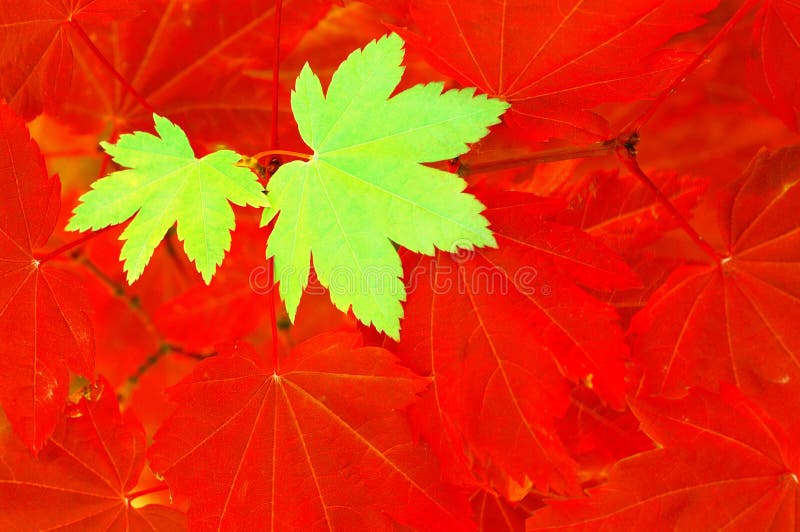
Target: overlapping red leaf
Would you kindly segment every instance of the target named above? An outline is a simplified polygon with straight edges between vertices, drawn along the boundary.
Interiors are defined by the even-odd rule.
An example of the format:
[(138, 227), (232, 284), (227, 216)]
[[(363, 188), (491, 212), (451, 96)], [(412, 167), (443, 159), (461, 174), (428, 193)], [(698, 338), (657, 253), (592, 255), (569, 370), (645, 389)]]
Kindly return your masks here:
[(185, 516), (173, 508), (153, 504), (142, 507), (132, 507), (129, 498), (136, 486), (144, 466), (145, 435), (141, 425), (129, 411), (121, 416), (114, 391), (105, 379), (99, 378), (97, 386), (91, 387), (77, 403), (69, 405), (53, 434), (36, 458), (7, 430), (0, 435), (0, 527), (4, 530), (51, 530), (158, 531), (163, 532), (185, 530)]
[(24, 122), (5, 104), (0, 101), (0, 402), (14, 429), (26, 444), (36, 452), (53, 430), (64, 406), (68, 391), (70, 370), (88, 377), (93, 377), (93, 338), (84, 296), (79, 281), (68, 273), (48, 263), (40, 263), (35, 252), (45, 245), (53, 231), (60, 208), (60, 184), (57, 176), (49, 177), (37, 145), (31, 140)]
[(728, 200), (721, 210), (721, 227), (729, 255), (712, 265), (689, 265), (678, 268), (632, 322), (633, 345), (632, 353), (644, 370), (639, 394), (675, 394), (694, 384), (714, 389), (720, 381), (733, 382), (750, 396), (775, 405), (774, 416), (795, 420), (800, 403), (800, 337), (796, 319), (800, 314), (800, 230), (800, 148), (793, 147), (771, 152), (765, 150), (758, 154), (742, 177), (731, 189)]
[(590, 110), (601, 103), (640, 100), (666, 86), (684, 67), (684, 56), (659, 49), (667, 40), (702, 23), (701, 15), (716, 6), (718, 0), (570, 0), (565, 2), (514, 0), (473, 3), (468, 10), (452, 0), (412, 0), (410, 12), (422, 35), (406, 32), (410, 43), (425, 48), (430, 63), (466, 86), (475, 86), (488, 94), (505, 99), (513, 105), (503, 119), (520, 137), (538, 141), (554, 137), (584, 142), (605, 138), (609, 135), (608, 121)]
[(659, 448), (629, 457), (616, 464), (607, 485), (591, 491), (588, 498), (548, 502), (549, 507), (535, 514), (527, 523), (527, 530), (724, 530), (739, 531), (768, 530), (796, 530), (798, 525), (797, 507), (800, 503), (798, 447), (795, 432), (793, 440), (785, 429), (756, 407), (736, 389), (727, 386), (719, 396), (696, 388), (683, 398), (673, 401), (662, 399), (638, 400), (632, 405), (644, 431), (659, 444)]
[(423, 447), (414, 443), (402, 411), (425, 386), (427, 382), (397, 364), (394, 356), (379, 347), (361, 347), (358, 334), (341, 333), (318, 336), (298, 346), (275, 372), (271, 362), (243, 348), (201, 362), (185, 380), (169, 390), (172, 398), (180, 403), (176, 412), (158, 431), (150, 455), (153, 469), (165, 477), (175, 492), (190, 497), (189, 521), (193, 529), (350, 530), (390, 530), (392, 520), (424, 530), (458, 530), (469, 526), (467, 499), (443, 485), (433, 461)]
[[(614, 251), (622, 253), (638, 250), (655, 241), (667, 231), (679, 227), (675, 217), (663, 207), (653, 192), (642, 184), (640, 180), (629, 174), (620, 175), (618, 171), (597, 171), (590, 174), (581, 186), (571, 195), (569, 208), (557, 220), (574, 225), (599, 239)], [(655, 171), (650, 177), (660, 190), (681, 213), (687, 217), (706, 188), (703, 180), (669, 171)]]
[(435, 447), (452, 481), (469, 482), (471, 464), (463, 458), (465, 450), (481, 464), (494, 464), (521, 485), (531, 482), (539, 488), (567, 492), (577, 489), (575, 465), (555, 433), (554, 420), (564, 414), (569, 404), (570, 380), (584, 382), (606, 401), (621, 406), (625, 392), (623, 360), (628, 349), (612, 308), (586, 294), (575, 282), (601, 289), (635, 285), (637, 280), (621, 260), (580, 230), (547, 221), (559, 208), (561, 203), (522, 193), (484, 193), (479, 196), (489, 207), (486, 213), (499, 244), (499, 249), (480, 248), (473, 256), (439, 253), (436, 257), (419, 259), (408, 267), (409, 293), (398, 351), (404, 362), (421, 374), (431, 376), (433, 383), (421, 403), (411, 408), (416, 429)]

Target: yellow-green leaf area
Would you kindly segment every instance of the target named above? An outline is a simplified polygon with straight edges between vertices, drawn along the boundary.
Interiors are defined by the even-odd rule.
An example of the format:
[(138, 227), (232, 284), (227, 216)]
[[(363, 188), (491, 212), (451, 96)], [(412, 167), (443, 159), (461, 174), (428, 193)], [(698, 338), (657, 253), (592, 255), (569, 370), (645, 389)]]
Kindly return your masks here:
[(144, 132), (121, 135), (117, 143), (101, 143), (103, 148), (123, 170), (117, 171), (95, 182), (90, 191), (83, 195), (67, 226), (68, 230), (95, 230), (121, 223), (134, 216), (120, 237), (125, 242), (120, 255), (129, 284), (139, 278), (157, 246), (171, 227), (177, 223), (177, 235), (188, 257), (195, 265), (205, 282), (209, 283), (229, 248), (235, 221), (231, 203), (242, 206), (267, 207), (268, 201), (256, 175), (247, 168), (235, 166), (242, 156), (230, 150), (220, 150), (198, 159), (183, 130), (164, 117), (154, 115), (155, 128), (158, 136)]
[(264, 212), (264, 224), (279, 214), (267, 246), (267, 256), (275, 259), (275, 278), (292, 320), (302, 293), (308, 282), (311, 260), (320, 283), (329, 289), (332, 302), (341, 310), (351, 309), (358, 319), (397, 339), (405, 292), (401, 262), (394, 244), (425, 254), (433, 254), (436, 248), (447, 251), (497, 245), (483, 213), (484, 206), (473, 196), (464, 192), (466, 181), (452, 174), (421, 164), (451, 159), (468, 151), (469, 145), (483, 138), (509, 105), (504, 102), (476, 94), (472, 88), (443, 91), (443, 83), (418, 85), (392, 96), (402, 76), (403, 39), (392, 33), (352, 53), (337, 69), (325, 95), (319, 80), (307, 63), (297, 79), (290, 103), (302, 137), (314, 153), (309, 161), (295, 161), (282, 166), (266, 186), (271, 207)]

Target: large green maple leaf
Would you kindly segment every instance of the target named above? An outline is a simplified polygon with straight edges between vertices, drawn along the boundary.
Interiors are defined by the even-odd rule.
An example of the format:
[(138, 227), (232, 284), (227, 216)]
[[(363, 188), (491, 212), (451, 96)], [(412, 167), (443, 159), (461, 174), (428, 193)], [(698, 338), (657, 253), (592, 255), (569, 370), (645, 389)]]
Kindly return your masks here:
[(234, 214), (229, 202), (239, 205), (267, 206), (268, 202), (256, 175), (246, 168), (235, 166), (242, 156), (230, 150), (221, 150), (197, 159), (184, 131), (164, 117), (153, 115), (158, 136), (142, 132), (122, 135), (116, 144), (100, 143), (119, 165), (129, 168), (114, 173), (94, 183), (91, 190), (82, 196), (67, 226), (68, 230), (98, 229), (122, 222), (137, 214), (119, 238), (126, 240), (121, 252), (129, 284), (138, 278), (168, 229), (177, 222), (177, 233), (189, 258), (194, 261), (205, 282), (209, 283), (230, 245), (230, 232), (235, 226)]
[(267, 257), (274, 257), (276, 279), (290, 315), (293, 319), (301, 295), (308, 282), (311, 256), (320, 283), (329, 289), (333, 303), (343, 311), (351, 307), (356, 317), (397, 339), (405, 289), (401, 281), (402, 267), (393, 242), (419, 253), (434, 254), (434, 248), (450, 251), (497, 244), (481, 212), (485, 207), (474, 197), (463, 192), (466, 182), (454, 175), (419, 164), (449, 159), (466, 152), (469, 144), (487, 135), (487, 127), (496, 123), (509, 104), (482, 96), (475, 96), (472, 88), (442, 92), (443, 83), (420, 84), (389, 98), (402, 76), (403, 39), (392, 33), (352, 53), (337, 69), (325, 96), (318, 78), (306, 63), (299, 76), (292, 94), (292, 109), (302, 137), (314, 152), (309, 161), (294, 161), (281, 167), (267, 185), (271, 207), (264, 212), (264, 223), (280, 212), (267, 247)]

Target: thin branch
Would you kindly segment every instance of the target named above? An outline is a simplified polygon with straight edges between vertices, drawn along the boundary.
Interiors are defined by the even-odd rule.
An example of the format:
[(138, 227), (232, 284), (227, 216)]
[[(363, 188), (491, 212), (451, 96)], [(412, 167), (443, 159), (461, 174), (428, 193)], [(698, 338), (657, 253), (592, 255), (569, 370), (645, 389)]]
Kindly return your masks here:
[(457, 166), (457, 174), (464, 177), (480, 173), (497, 171), (543, 163), (582, 158), (605, 156), (613, 153), (616, 148), (625, 141), (618, 139), (613, 139), (608, 141), (598, 142), (586, 147), (570, 147), (545, 150), (518, 157), (493, 161), (471, 164), (460, 162)]
[(99, 268), (86, 256), (79, 253), (74, 259), (84, 267), (106, 286), (113, 296), (124, 301), (131, 311), (138, 316), (149, 333), (162, 340), (160, 343), (165, 343), (149, 315), (143, 310), (139, 301), (138, 297), (129, 295), (124, 286), (118, 283), (112, 279)]
[(304, 153), (296, 152), (287, 150), (273, 149), (260, 152), (253, 156), (251, 158), (257, 161), (265, 157), (272, 155), (284, 155), (297, 158), (308, 160), (312, 159), (313, 155)]
[(638, 163), (635, 156), (635, 150), (631, 148), (620, 147), (617, 151), (618, 157), (623, 164), (630, 172), (638, 177), (640, 181), (652, 191), (661, 205), (667, 209), (687, 235), (708, 255), (718, 264), (722, 263), (723, 258), (689, 223), (679, 210), (671, 203), (669, 199), (641, 168)]
[(102, 229), (85, 233), (74, 240), (50, 252), (43, 255), (35, 255), (35, 257), (39, 262), (41, 264), (45, 263), (63, 254), (72, 249), (82, 245), (111, 229), (113, 226), (109, 226)]
[(170, 352), (170, 347), (166, 344), (162, 344), (155, 353), (147, 357), (143, 363), (139, 366), (135, 372), (126, 379), (126, 382), (131, 385), (137, 384), (147, 371), (153, 367), (165, 355)]
[(131, 312), (137, 316), (148, 333), (155, 337), (159, 345), (158, 350), (147, 357), (134, 373), (125, 380), (130, 385), (135, 385), (147, 371), (153, 367), (162, 357), (169, 353), (176, 353), (197, 360), (201, 360), (216, 355), (216, 352), (201, 353), (189, 350), (179, 344), (169, 343), (154, 324), (151, 317), (141, 306), (138, 297), (129, 295), (123, 286), (112, 279), (101, 270), (86, 256), (79, 253), (74, 257), (76, 261), (83, 266), (107, 287), (113, 296), (125, 302)]

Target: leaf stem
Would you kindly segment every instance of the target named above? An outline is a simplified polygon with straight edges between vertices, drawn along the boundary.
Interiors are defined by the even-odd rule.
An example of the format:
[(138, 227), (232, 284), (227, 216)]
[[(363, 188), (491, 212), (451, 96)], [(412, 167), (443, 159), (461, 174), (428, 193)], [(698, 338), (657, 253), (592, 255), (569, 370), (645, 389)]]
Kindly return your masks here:
[(158, 492), (166, 491), (170, 488), (165, 484), (162, 484), (130, 493), (126, 497), (129, 503), (135, 499), (146, 495)]
[(260, 152), (253, 156), (252, 158), (256, 160), (260, 160), (265, 157), (272, 155), (283, 155), (310, 160), (314, 155), (297, 152), (287, 150), (273, 149), (264, 151)]
[(125, 381), (130, 385), (136, 385), (146, 372), (158, 363), (163, 357), (169, 353), (177, 353), (196, 360), (202, 360), (209, 357), (216, 356), (217, 352), (204, 353), (190, 352), (185, 350), (182, 346), (170, 344), (164, 341), (162, 336), (158, 333), (157, 334), (163, 340), (157, 351), (151, 355), (137, 368), (136, 372), (128, 377)]
[(113, 296), (124, 301), (130, 310), (139, 317), (147, 332), (159, 338), (159, 343), (165, 343), (149, 315), (142, 308), (138, 298), (128, 294), (123, 286), (112, 279), (87, 257), (81, 254), (75, 260), (88, 270), (100, 281), (107, 287)]
[(84, 234), (72, 241), (48, 253), (42, 255), (34, 254), (34, 258), (41, 264), (45, 263), (57, 257), (74, 248), (84, 244), (85, 242), (89, 241), (109, 230), (115, 226), (109, 226), (97, 231), (92, 231)]
[(711, 257), (716, 264), (721, 265), (723, 258), (689, 223), (679, 210), (672, 204), (668, 198), (640, 167), (633, 152), (633, 148), (621, 147), (617, 149), (617, 155), (622, 164), (646, 186), (653, 192), (660, 204), (669, 211), (684, 231), (705, 253)]
[(613, 153), (616, 148), (624, 142), (618, 138), (602, 142), (598, 142), (586, 147), (570, 147), (545, 150), (514, 158), (472, 164), (466, 163), (459, 163), (457, 170), (458, 175), (462, 177), (480, 173), (498, 171), (535, 164), (572, 159), (605, 156)]
[(658, 109), (664, 102), (708, 57), (713, 51), (727, 36), (738, 23), (760, 0), (747, 0), (734, 14), (696, 57), (686, 67), (673, 81), (668, 87), (663, 90), (644, 112), (636, 119), (627, 125), (622, 131), (638, 132), (653, 116)]
[(72, 19), (69, 24), (90, 49), (96, 57), (111, 74), (115, 77), (131, 96), (151, 114), (156, 114), (155, 110), (139, 92), (135, 90), (125, 77), (121, 75), (97, 47), (76, 20)]
[[(157, 328), (148, 313), (143, 310), (138, 298), (127, 293), (124, 287), (113, 280), (101, 270), (89, 259), (84, 255), (79, 255), (75, 260), (87, 269), (103, 284), (108, 288), (113, 296), (124, 301), (130, 311), (138, 317), (146, 332), (154, 336), (159, 345), (158, 350), (147, 357), (134, 374), (130, 375), (125, 381), (130, 387), (136, 385), (143, 375), (150, 369), (165, 355), (171, 352), (183, 355), (196, 360), (201, 360), (216, 355), (216, 352), (200, 353), (186, 350), (183, 346), (169, 343)], [(124, 397), (123, 393), (120, 397)]]
[(157, 351), (148, 357), (137, 369), (135, 373), (129, 376), (126, 380), (127, 384), (136, 385), (143, 375), (151, 368), (164, 356), (171, 351), (170, 346), (164, 343), (165, 344), (160, 345)]

